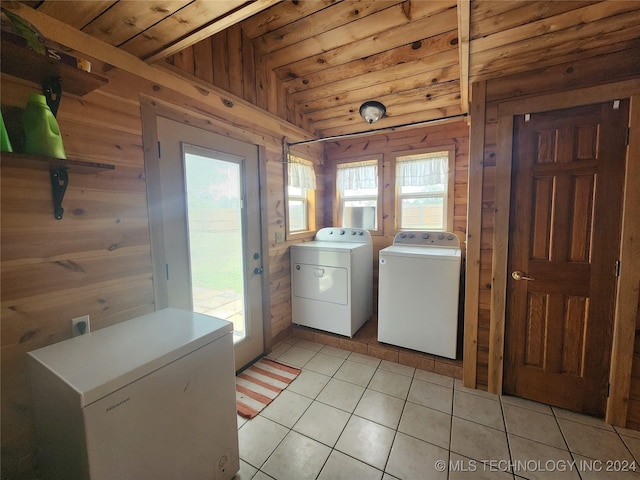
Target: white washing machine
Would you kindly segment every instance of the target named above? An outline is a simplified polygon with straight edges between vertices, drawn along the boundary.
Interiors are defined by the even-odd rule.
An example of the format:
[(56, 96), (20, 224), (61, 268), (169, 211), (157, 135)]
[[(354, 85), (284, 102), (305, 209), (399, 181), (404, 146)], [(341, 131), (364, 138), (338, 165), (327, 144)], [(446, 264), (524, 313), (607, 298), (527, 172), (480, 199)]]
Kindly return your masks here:
[(290, 246), (292, 297), (292, 321), (296, 324), (351, 337), (372, 315), (373, 265), (373, 247), (370, 233), (366, 229), (353, 228), (327, 227), (319, 230), (313, 241)]
[(445, 232), (407, 231), (396, 234), (393, 245), (382, 249), (379, 253), (378, 341), (452, 359), (456, 359), (461, 258), (459, 239), (453, 234)]

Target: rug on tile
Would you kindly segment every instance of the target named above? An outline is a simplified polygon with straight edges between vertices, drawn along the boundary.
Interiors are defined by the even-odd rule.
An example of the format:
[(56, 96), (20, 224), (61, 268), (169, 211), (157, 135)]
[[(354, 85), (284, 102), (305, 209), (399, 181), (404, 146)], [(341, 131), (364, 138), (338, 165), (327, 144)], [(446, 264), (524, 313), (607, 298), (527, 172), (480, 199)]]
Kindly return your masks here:
[(236, 395), (237, 411), (239, 415), (250, 419), (256, 416), (284, 390), (300, 373), (300, 369), (288, 366), (267, 358), (263, 358), (236, 376)]

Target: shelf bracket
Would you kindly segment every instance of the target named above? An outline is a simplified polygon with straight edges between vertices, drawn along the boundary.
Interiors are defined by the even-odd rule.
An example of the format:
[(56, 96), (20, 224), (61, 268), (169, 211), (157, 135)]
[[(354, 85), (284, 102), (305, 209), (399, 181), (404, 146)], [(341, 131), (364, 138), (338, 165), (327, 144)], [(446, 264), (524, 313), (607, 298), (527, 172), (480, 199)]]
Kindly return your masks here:
[(42, 86), (43, 94), (45, 95), (47, 103), (53, 114), (55, 118), (56, 117), (62, 94), (62, 90), (61, 86), (62, 78), (60, 77), (51, 77), (43, 83)]
[(55, 218), (58, 220), (62, 219), (64, 210), (62, 206), (62, 202), (65, 194), (68, 183), (68, 173), (66, 168), (55, 168), (50, 171), (52, 192), (53, 199), (54, 213)]

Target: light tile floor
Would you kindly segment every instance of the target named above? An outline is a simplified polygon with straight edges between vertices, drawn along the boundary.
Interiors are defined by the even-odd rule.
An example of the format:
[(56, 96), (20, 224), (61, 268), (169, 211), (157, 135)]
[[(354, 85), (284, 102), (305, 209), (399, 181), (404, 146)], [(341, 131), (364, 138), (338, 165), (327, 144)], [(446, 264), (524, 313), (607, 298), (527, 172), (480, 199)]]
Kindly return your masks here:
[(241, 468), (236, 480), (275, 480), (334, 479), (357, 480), (522, 479), (640, 479), (640, 474), (631, 471), (640, 460), (640, 432), (610, 426), (597, 419), (515, 397), (500, 396), (465, 388), (459, 380), (300, 339), (291, 338), (275, 348), (270, 357), (303, 369), (297, 379), (253, 420), (238, 417)]

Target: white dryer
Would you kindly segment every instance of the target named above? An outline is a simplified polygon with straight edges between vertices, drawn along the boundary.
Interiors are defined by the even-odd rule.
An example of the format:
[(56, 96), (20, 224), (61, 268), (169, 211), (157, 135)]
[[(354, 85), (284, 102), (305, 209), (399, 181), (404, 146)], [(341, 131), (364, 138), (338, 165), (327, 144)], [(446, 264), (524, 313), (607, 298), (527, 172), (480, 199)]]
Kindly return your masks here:
[(313, 241), (298, 244), (290, 246), (292, 306), (292, 322), (296, 324), (351, 337), (371, 317), (372, 311), (373, 269), (373, 248), (370, 234), (366, 229), (352, 228), (327, 227), (319, 230)]
[(461, 255), (459, 240), (454, 234), (444, 232), (407, 231), (396, 234), (393, 245), (379, 251), (378, 341), (440, 356), (456, 359)]

